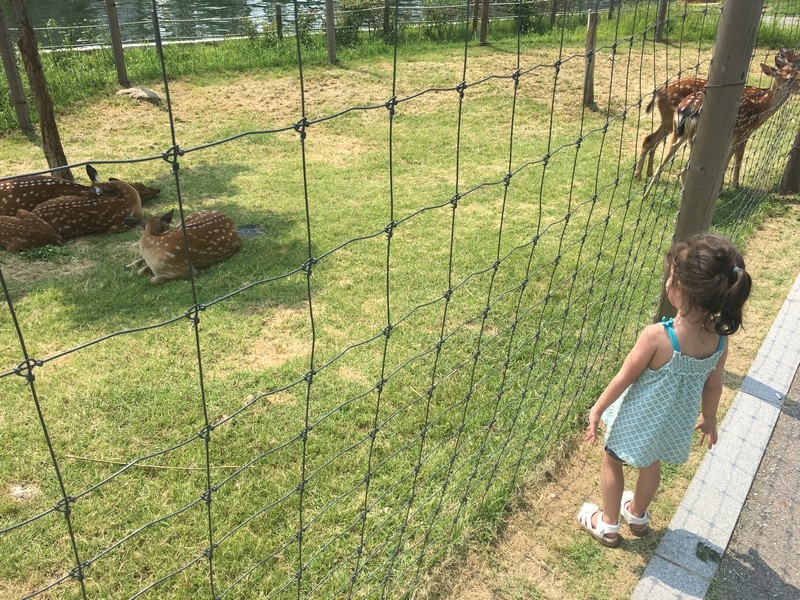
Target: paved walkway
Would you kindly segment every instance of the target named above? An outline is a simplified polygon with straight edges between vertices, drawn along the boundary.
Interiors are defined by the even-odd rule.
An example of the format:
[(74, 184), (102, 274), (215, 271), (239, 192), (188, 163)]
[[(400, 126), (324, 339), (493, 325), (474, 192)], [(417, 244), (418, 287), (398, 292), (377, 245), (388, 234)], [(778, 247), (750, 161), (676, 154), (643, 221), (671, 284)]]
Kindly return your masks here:
[(784, 600), (800, 598), (800, 459), (800, 414), (796, 376), (800, 362), (800, 276), (790, 292), (720, 428), (720, 444), (707, 453), (633, 595), (631, 600), (688, 600), (705, 598), (712, 580), (720, 572), (708, 597), (721, 600), (773, 598)]

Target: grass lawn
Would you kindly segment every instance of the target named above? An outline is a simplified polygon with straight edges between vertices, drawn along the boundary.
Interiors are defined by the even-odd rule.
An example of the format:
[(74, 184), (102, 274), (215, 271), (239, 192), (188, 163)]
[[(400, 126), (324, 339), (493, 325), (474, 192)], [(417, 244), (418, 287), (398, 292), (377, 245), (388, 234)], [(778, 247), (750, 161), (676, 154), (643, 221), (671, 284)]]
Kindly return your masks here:
[[(122, 161), (159, 155), (172, 145), (167, 111), (106, 95), (75, 109), (59, 122), (69, 161), (121, 161), (96, 165), (101, 175), (141, 181), (162, 190), (144, 211), (217, 209), (261, 232), (225, 263), (201, 271), (194, 281), (152, 286), (124, 267), (136, 257), (139, 232), (89, 236), (53, 249), (0, 257), (0, 265), (28, 355), (39, 361), (32, 386), (12, 371), (25, 360), (10, 310), (0, 312), (0, 431), (5, 457), (0, 463), (0, 595), (18, 597), (52, 584), (81, 562), (89, 597), (129, 597), (145, 589), (152, 598), (185, 598), (216, 593), (239, 599), (297, 596), (342, 597), (400, 596), (468, 534), (494, 530), (522, 476), (544, 461), (580, 426), (584, 411), (656, 307), (663, 253), (670, 240), (677, 207), (674, 181), (641, 203), (642, 183), (631, 180), (637, 146), (651, 125), (638, 100), (677, 69), (697, 64), (697, 56), (654, 55), (651, 47), (598, 54), (597, 113), (580, 108), (583, 60), (579, 47), (526, 46), (521, 53), (502, 45), (471, 49), (465, 68), (462, 50), (401, 54), (395, 71), (390, 57), (307, 69), (301, 84), (296, 72), (189, 76), (170, 82), (176, 140), (182, 149), (176, 181), (164, 160)], [(783, 164), (774, 147), (789, 147), (793, 131), (784, 125), (747, 147), (754, 159), (744, 176), (747, 198), (728, 192), (719, 203), (725, 232), (744, 241), (774, 207), (755, 184), (775, 180)], [(16, 174), (44, 168), (38, 149), (19, 135), (0, 137), (0, 173)], [(71, 579), (54, 588), (52, 597), (80, 597), (80, 585)], [(69, 531), (59, 500), (69, 496)], [(45, 423), (60, 480), (42, 431)], [(305, 139), (292, 127), (306, 118)], [(397, 99), (391, 119), (386, 102)]]

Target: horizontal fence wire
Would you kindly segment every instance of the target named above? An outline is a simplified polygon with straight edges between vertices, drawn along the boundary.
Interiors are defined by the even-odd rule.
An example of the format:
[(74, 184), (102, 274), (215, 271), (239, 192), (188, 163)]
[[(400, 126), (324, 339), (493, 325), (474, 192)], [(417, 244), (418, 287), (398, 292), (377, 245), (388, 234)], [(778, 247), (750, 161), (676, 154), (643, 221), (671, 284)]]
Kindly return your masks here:
[[(167, 7), (153, 0), (149, 22), (166, 98), (160, 144), (138, 144), (69, 165), (103, 165), (138, 174), (166, 171), (161, 188), (182, 218), (207, 199), (205, 178), (243, 177), (221, 205), (240, 222), (270, 223), (268, 235), (243, 240), (239, 255), (188, 280), (150, 287), (129, 272), (91, 269), (36, 278), (36, 261), (4, 255), (0, 267), (5, 308), (0, 321), (0, 422), (9, 433), (1, 473), (17, 496), (3, 499), (0, 521), (0, 585), (9, 585), (9, 597), (120, 598), (398, 598), (424, 587), (446, 557), (484, 521), (495, 526), (520, 484), (529, 481), (565, 438), (583, 427), (584, 413), (654, 313), (661, 290), (662, 258), (671, 241), (681, 198), (678, 173), (689, 157), (686, 148), (661, 170), (648, 197), (633, 173), (644, 137), (660, 125), (659, 109), (645, 110), (659, 88), (684, 78), (706, 77), (719, 7), (669, 4), (665, 24), (670, 44), (655, 42), (658, 2), (497, 4), (492, 9), (521, 24), (533, 6), (544, 16), (599, 9), (610, 25), (595, 51), (597, 111), (580, 103), (585, 50), (567, 40), (569, 19), (552, 19), (561, 42), (542, 49), (517, 26), (511, 52), (493, 62), (473, 44), (472, 1), (455, 6), (462, 42), (442, 78), (435, 65), (410, 61), (400, 42), (404, 10), (429, 11), (437, 6), (393, 7), (391, 58), (359, 85), (352, 80), (323, 98), (334, 73), (306, 66), (300, 2), (290, 6), (296, 68), (285, 88), (279, 73), (262, 81), (262, 94), (291, 107), (273, 116), (254, 111), (245, 130), (214, 126), (221, 115), (189, 112), (184, 82), (170, 75)], [(760, 222), (797, 130), (798, 103), (788, 95), (780, 107), (764, 105), (765, 122), (748, 139), (739, 187), (723, 184), (712, 227), (741, 243)], [(782, 6), (762, 19), (761, 30), (796, 36), (800, 20)], [(133, 237), (103, 246), (96, 236), (84, 242), (115, 263), (132, 248)], [(752, 63), (776, 64), (777, 48), (759, 44)], [(667, 150), (659, 142), (654, 157), (657, 165)], [(414, 77), (415, 69), (430, 69), (430, 79)], [(5, 178), (50, 172), (28, 169)], [(350, 141), (343, 160), (339, 135)], [(753, 85), (770, 86), (767, 75)]]

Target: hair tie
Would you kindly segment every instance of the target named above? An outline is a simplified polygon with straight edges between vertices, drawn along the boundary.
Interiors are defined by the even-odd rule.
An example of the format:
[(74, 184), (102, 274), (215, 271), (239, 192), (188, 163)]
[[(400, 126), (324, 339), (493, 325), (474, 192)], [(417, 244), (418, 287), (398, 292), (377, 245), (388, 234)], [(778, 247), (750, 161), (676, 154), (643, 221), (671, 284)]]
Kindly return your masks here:
[(733, 273), (736, 274), (740, 269), (741, 268), (735, 265), (734, 265), (733, 269)]

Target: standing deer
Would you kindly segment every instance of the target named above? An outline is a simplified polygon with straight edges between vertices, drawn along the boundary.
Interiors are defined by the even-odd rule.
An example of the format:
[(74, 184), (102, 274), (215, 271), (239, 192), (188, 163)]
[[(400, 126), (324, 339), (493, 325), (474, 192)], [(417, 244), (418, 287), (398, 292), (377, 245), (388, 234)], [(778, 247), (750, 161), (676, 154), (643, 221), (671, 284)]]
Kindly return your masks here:
[[(644, 138), (639, 158), (634, 173), (635, 180), (641, 180), (642, 172), (645, 159), (648, 159), (647, 178), (653, 176), (653, 166), (655, 150), (658, 146), (673, 130), (673, 121), (675, 112), (683, 99), (690, 95), (702, 92), (707, 84), (707, 80), (700, 78), (682, 78), (677, 81), (660, 86), (654, 93), (653, 98), (646, 108), (646, 113), (650, 114), (655, 104), (658, 108), (661, 121), (656, 130)], [(782, 48), (775, 58), (775, 63), (780, 69), (788, 63), (795, 63), (798, 59), (792, 51)], [(759, 88), (750, 86), (746, 86), (743, 91), (743, 95), (758, 92)]]
[(703, 90), (707, 83), (707, 79), (695, 78), (682, 78), (677, 81), (663, 85), (654, 92), (653, 98), (646, 108), (646, 113), (650, 114), (655, 104), (658, 108), (661, 119), (659, 126), (654, 132), (646, 136), (643, 141), (640, 155), (635, 169), (634, 176), (636, 180), (641, 180), (644, 161), (648, 158), (647, 177), (652, 177), (653, 171), (654, 155), (657, 147), (673, 131), (673, 116), (680, 102), (689, 95)]
[(222, 212), (208, 210), (195, 212), (185, 217), (183, 226), (170, 229), (174, 210), (159, 218), (150, 216), (145, 222), (139, 218), (127, 217), (123, 219), (128, 226), (142, 228), (144, 232), (139, 242), (141, 258), (127, 266), (134, 267), (147, 263), (137, 273), (142, 276), (149, 270), (154, 274), (150, 279), (150, 284), (157, 284), (176, 279), (189, 279), (190, 269), (187, 257), (184, 229), (188, 243), (192, 269), (201, 268), (223, 261), (238, 251), (240, 247), (240, 238), (234, 222)]
[(0, 215), (0, 245), (8, 251), (15, 252), (51, 244), (62, 244), (62, 238), (50, 225), (34, 214), (21, 208), (15, 216)]
[(123, 217), (133, 216), (139, 219), (143, 218), (140, 198), (138, 192), (130, 185), (122, 181), (113, 180), (106, 182), (96, 182), (91, 186), (88, 195), (76, 196), (64, 196), (46, 201), (34, 208), (32, 212), (47, 222), (65, 239), (88, 233), (107, 232), (115, 233), (126, 229)]
[[(782, 66), (774, 68), (762, 63), (761, 68), (763, 73), (773, 78), (772, 85), (768, 88), (746, 88), (740, 101), (725, 169), (729, 166), (731, 159), (735, 156), (733, 179), (733, 185), (738, 187), (739, 183), (740, 168), (746, 144), (752, 134), (794, 94), (800, 93), (800, 73), (794, 55), (790, 53), (789, 63), (783, 62)], [(654, 183), (666, 165), (674, 156), (679, 148), (688, 141), (692, 145), (703, 106), (704, 92), (699, 92), (690, 95), (683, 99), (674, 113), (674, 128), (669, 140), (667, 152), (653, 179), (644, 194), (645, 199), (649, 194)], [(686, 168), (681, 172), (681, 177), (685, 176)]]
[[(64, 196), (80, 197), (92, 195), (91, 187), (53, 176), (27, 176), (0, 181), (0, 215), (15, 215), (18, 209), (24, 209), (30, 211), (40, 204), (48, 200)], [(130, 184), (139, 193), (141, 201), (148, 200), (158, 194), (160, 190), (156, 188), (151, 188), (141, 183), (136, 182)], [(86, 171), (92, 183), (100, 183), (97, 171), (90, 165), (86, 165)], [(110, 181), (119, 181), (111, 177)]]

